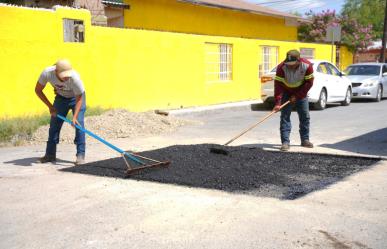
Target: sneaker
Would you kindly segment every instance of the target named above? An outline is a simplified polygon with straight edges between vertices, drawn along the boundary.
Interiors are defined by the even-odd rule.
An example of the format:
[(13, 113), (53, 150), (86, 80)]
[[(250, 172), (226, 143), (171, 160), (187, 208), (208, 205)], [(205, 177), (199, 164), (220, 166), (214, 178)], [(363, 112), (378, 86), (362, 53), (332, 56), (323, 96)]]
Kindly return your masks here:
[(85, 164), (85, 156), (83, 155), (79, 155), (76, 157), (76, 161), (73, 163), (77, 166), (80, 165)]
[(308, 148), (313, 148), (314, 147), (313, 143), (312, 143), (308, 140), (304, 140), (303, 142), (302, 140), (301, 146)]
[(40, 164), (41, 163), (54, 162), (56, 162), (56, 156), (54, 155), (46, 155), (42, 157), (39, 159)]
[(288, 151), (290, 149), (290, 145), (287, 143), (283, 143), (280, 148), (281, 151)]

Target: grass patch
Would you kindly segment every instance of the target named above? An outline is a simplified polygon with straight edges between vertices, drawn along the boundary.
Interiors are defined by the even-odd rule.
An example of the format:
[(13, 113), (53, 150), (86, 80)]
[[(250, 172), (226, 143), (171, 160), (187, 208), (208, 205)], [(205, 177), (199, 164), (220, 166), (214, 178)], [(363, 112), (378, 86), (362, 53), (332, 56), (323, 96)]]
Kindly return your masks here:
[[(0, 119), (0, 143), (6, 144), (7, 143), (11, 143), (14, 145), (19, 145), (23, 143), (21, 141), (28, 139), (40, 126), (46, 125), (50, 123), (50, 115), (46, 114), (30, 116), (5, 119)], [(86, 111), (85, 116), (95, 116), (100, 115), (105, 112), (110, 110), (99, 107), (87, 107)], [(71, 121), (72, 115), (71, 110), (68, 116)]]

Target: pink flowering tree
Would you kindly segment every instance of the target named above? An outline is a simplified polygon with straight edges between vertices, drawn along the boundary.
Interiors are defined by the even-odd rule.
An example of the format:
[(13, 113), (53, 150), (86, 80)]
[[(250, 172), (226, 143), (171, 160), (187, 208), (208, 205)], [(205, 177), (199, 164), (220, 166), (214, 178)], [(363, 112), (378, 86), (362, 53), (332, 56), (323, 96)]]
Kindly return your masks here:
[(310, 11), (305, 14), (306, 18), (310, 20), (310, 23), (303, 23), (299, 28), (299, 40), (307, 42), (323, 42), (326, 35), (326, 30), (329, 25), (338, 25), (340, 22), (339, 18), (336, 15), (335, 10), (331, 11), (329, 10), (324, 10), (320, 13), (315, 13)]
[(328, 26), (334, 26), (341, 25), (342, 29), (342, 37), (340, 44), (346, 45), (351, 52), (359, 51), (367, 48), (371, 44), (374, 37), (372, 30), (372, 25), (365, 26), (360, 24), (355, 19), (337, 15), (334, 10), (332, 11), (328, 9), (319, 13), (315, 13), (311, 11), (307, 12), (306, 16), (311, 22), (302, 24), (299, 28), (299, 40), (306, 42), (325, 42), (326, 32)]
[(371, 45), (373, 40), (375, 39), (372, 25), (364, 26), (360, 24), (357, 20), (346, 17), (342, 17), (341, 23), (342, 27), (342, 36), (341, 43), (347, 46), (350, 51), (353, 52), (364, 50)]

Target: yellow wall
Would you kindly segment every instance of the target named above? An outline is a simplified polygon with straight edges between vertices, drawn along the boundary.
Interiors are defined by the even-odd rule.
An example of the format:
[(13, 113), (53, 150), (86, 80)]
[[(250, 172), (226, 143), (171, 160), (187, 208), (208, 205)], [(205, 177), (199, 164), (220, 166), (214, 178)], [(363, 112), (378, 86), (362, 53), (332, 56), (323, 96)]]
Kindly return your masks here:
[(353, 60), (353, 53), (352, 53), (344, 46), (340, 46), (340, 51), (339, 49), (340, 54), (339, 65), (340, 70), (343, 71), (350, 65), (354, 63)]
[[(154, 109), (167, 109), (247, 100), (260, 98), (260, 84), (258, 74), (259, 65), (262, 61), (261, 45), (279, 46), (279, 60), (285, 57), (286, 50), (303, 47), (316, 48), (316, 59), (330, 59), (330, 45), (284, 42), (215, 36), (194, 35), (179, 33), (97, 27), (90, 25), (90, 16), (89, 11), (60, 8), (54, 11), (11, 7), (0, 5), (0, 74), (2, 90), (0, 92), (0, 118), (47, 112), (46, 107), (35, 95), (34, 88), (41, 71), (47, 66), (53, 65), (58, 58), (69, 58), (85, 83), (88, 106), (123, 107), (135, 111), (142, 111)], [(233, 56), (232, 60), (233, 66), (232, 80), (226, 83), (216, 82), (207, 82), (205, 78), (206, 43), (225, 43), (232, 44)], [(85, 20), (85, 43), (63, 43), (62, 21), (63, 17)], [(46, 91), (52, 101), (53, 95), (52, 88), (47, 86)]]
[(179, 2), (175, 0), (128, 0), (126, 1), (130, 6), (130, 10), (125, 10), (124, 19), (124, 25), (128, 28), (135, 28), (166, 31), (211, 35), (254, 38), (293, 41), (297, 40), (297, 26), (285, 26), (285, 18), (279, 18), (226, 9), (203, 6), (189, 3)]

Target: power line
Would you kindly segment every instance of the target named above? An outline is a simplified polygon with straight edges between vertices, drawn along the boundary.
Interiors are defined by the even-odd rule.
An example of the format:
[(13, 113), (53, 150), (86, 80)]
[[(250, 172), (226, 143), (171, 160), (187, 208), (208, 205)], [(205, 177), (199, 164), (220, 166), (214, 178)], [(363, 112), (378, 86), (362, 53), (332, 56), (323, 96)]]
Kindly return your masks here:
[(270, 5), (280, 3), (286, 3), (291, 1), (293, 2), (297, 0), (278, 0), (276, 1), (262, 2), (256, 3), (259, 5), (263, 5), (267, 4)]
[[(320, 8), (327, 5), (328, 4), (322, 1), (313, 1), (301, 2), (299, 1), (295, 2), (296, 0), (272, 0), (274, 1), (259, 2), (255, 3), (258, 5), (262, 5), (276, 9), (282, 11), (296, 10), (303, 9), (311, 9)], [(328, 1), (330, 0), (326, 0), (324, 1)]]
[[(272, 4), (283, 3), (285, 4), (297, 1), (300, 1), (298, 0), (276, 0), (272, 1), (262, 2), (257, 2), (255, 3), (259, 5), (263, 4), (263, 5), (267, 4), (274, 5)], [(335, 1), (335, 2), (338, 0), (324, 0), (324, 2), (328, 2)]]

